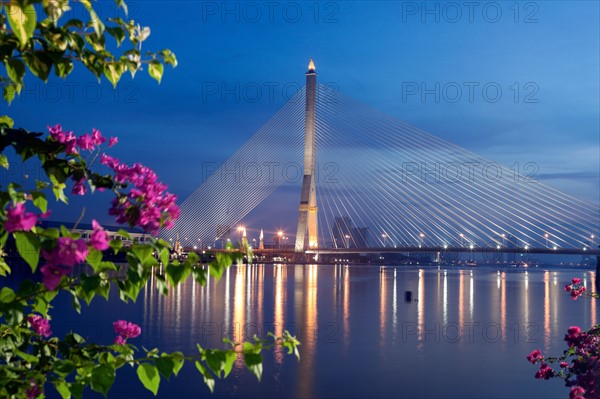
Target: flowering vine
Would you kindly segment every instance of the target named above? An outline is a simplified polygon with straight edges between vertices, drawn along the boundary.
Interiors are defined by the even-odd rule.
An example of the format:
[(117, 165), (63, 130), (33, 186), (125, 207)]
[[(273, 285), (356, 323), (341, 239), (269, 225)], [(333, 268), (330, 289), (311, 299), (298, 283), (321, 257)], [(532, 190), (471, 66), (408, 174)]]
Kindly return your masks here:
[[(565, 380), (566, 386), (571, 388), (569, 395), (569, 399), (600, 399), (600, 325), (596, 325), (588, 331), (584, 331), (578, 326), (570, 326), (564, 338), (568, 348), (559, 357), (544, 357), (539, 349), (534, 350), (527, 356), (527, 360), (533, 364), (539, 364), (539, 368), (534, 377), (540, 379), (561, 378)], [(598, 293), (588, 293), (580, 278), (573, 278), (570, 284), (565, 285), (565, 291), (569, 293), (574, 301), (585, 294), (594, 299), (599, 299)], [(558, 362), (558, 368), (554, 369), (549, 365)]]

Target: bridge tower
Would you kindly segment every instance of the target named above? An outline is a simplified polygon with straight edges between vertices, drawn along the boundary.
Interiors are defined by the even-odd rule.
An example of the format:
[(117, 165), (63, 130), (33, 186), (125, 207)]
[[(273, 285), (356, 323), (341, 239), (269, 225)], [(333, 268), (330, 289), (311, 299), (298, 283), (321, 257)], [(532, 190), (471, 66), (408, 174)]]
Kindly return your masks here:
[[(318, 248), (318, 233), (316, 192), (315, 173), (315, 144), (316, 122), (316, 75), (314, 62), (311, 58), (306, 75), (306, 98), (305, 123), (304, 170), (297, 230), (295, 248), (295, 252), (302, 252), (307, 248), (311, 249)], [(308, 234), (308, 247), (305, 243)]]

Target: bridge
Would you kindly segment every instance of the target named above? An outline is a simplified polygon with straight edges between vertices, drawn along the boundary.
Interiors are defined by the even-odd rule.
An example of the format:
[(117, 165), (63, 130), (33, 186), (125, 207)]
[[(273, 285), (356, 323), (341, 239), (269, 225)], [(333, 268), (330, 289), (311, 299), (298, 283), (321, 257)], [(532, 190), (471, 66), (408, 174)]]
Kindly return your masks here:
[[(284, 207), (298, 207), (298, 220), (293, 251), (306, 256), (330, 254), (407, 252), (480, 252), (576, 255), (599, 255), (597, 238), (600, 230), (600, 213), (597, 206), (541, 183), (535, 177), (535, 165), (527, 164), (506, 167), (359, 102), (327, 86), (318, 84), (315, 64), (311, 59), (306, 76), (306, 86), (292, 98), (239, 149), (207, 178), (181, 205), (181, 216), (172, 230), (162, 232), (162, 237), (172, 241), (178, 237), (203, 248), (230, 237), (238, 227), (247, 241), (244, 219), (254, 210), (269, 202), (271, 196), (287, 194)], [(272, 201), (264, 210), (275, 217)], [(262, 248), (263, 238), (261, 229), (260, 243), (255, 250)], [(288, 199), (296, 197), (295, 205)]]

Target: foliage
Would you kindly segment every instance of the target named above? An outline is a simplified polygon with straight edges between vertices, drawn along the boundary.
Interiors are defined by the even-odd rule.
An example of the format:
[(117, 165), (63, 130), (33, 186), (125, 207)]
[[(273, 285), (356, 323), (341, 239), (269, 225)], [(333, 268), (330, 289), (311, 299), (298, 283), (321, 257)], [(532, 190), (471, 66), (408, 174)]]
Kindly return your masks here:
[[(568, 347), (559, 357), (544, 357), (540, 350), (534, 350), (526, 358), (533, 364), (539, 364), (539, 368), (535, 375), (537, 379), (561, 378), (565, 380), (565, 385), (571, 388), (569, 395), (570, 399), (600, 399), (600, 325), (595, 325), (588, 332), (583, 332), (579, 326), (570, 326), (564, 338)], [(599, 293), (589, 293), (581, 283), (581, 279), (573, 278), (571, 284), (565, 285), (565, 291), (569, 292), (574, 300), (584, 295), (596, 299), (600, 299)], [(555, 370), (548, 364), (559, 363), (559, 369)]]
[[(193, 362), (211, 391), (217, 378), (227, 377), (237, 357), (243, 357), (247, 368), (260, 379), (262, 371), (262, 351), (279, 344), (298, 357), (298, 341), (287, 332), (280, 337), (269, 335), (268, 340), (255, 339), (251, 342), (224, 342), (226, 349), (207, 349), (197, 346), (197, 354), (165, 353), (158, 349), (140, 350), (128, 342), (144, 332), (136, 325), (120, 319), (113, 324), (116, 336), (113, 343), (88, 342), (74, 331), (61, 338), (52, 335), (53, 302), (59, 292), (71, 296), (74, 310), (81, 312), (81, 299), (88, 304), (98, 296), (108, 299), (111, 291), (116, 289), (122, 302), (135, 301), (142, 289), (156, 289), (164, 295), (191, 277), (200, 285), (206, 284), (208, 273), (218, 279), (226, 268), (240, 256), (236, 253), (218, 254), (213, 262), (205, 266), (193, 252), (183, 261), (172, 259), (170, 245), (160, 238), (124, 246), (123, 241), (132, 239), (125, 230), (118, 231), (119, 238), (111, 240), (102, 226), (93, 220), (93, 233), (87, 239), (66, 228), (42, 228), (38, 222), (50, 214), (48, 196), (59, 202), (68, 203), (68, 187), (71, 195), (83, 195), (97, 191), (112, 191), (114, 198), (109, 213), (122, 223), (153, 233), (170, 226), (179, 214), (175, 196), (169, 193), (152, 170), (140, 164), (129, 166), (108, 155), (105, 150), (118, 142), (116, 138), (106, 138), (97, 130), (77, 136), (58, 125), (49, 128), (49, 134), (16, 129), (11, 118), (0, 115), (0, 167), (11, 169), (6, 154), (10, 148), (24, 161), (32, 158), (38, 160), (45, 174), (31, 189), (12, 183), (0, 189), (0, 279), (6, 279), (15, 266), (4, 251), (9, 240), (14, 240), (18, 255), (34, 273), (41, 274), (42, 283), (36, 277), (25, 279), (16, 290), (3, 285), (0, 291), (0, 398), (39, 398), (51, 386), (64, 398), (81, 397), (87, 387), (106, 396), (115, 379), (117, 370), (125, 366), (135, 367), (138, 378), (145, 387), (156, 395), (161, 381), (178, 374), (186, 362)], [(150, 34), (150, 29), (118, 16), (101, 22), (90, 0), (13, 0), (0, 2), (0, 62), (6, 71), (0, 77), (4, 100), (9, 103), (21, 92), (28, 72), (46, 83), (52, 70), (60, 78), (68, 77), (77, 61), (100, 79), (104, 76), (115, 86), (126, 71), (133, 76), (145, 66), (151, 77), (160, 83), (165, 65), (177, 66), (175, 55), (170, 50), (142, 53), (142, 44)], [(72, 7), (84, 10), (89, 19), (65, 19)], [(115, 255), (122, 256), (126, 264), (116, 264), (107, 259)], [(123, 0), (114, 1), (126, 18), (127, 7)], [(130, 47), (119, 54), (113, 53), (110, 48)], [(90, 169), (98, 161), (104, 168)], [(155, 287), (147, 284), (154, 275)], [(109, 35), (114, 41), (113, 45), (108, 44)]]

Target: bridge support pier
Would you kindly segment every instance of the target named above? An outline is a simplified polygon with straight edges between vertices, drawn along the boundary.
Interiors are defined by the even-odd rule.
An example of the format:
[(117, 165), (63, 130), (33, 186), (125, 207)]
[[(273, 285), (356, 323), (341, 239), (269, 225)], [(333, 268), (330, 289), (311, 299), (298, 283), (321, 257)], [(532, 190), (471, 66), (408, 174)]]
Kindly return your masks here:
[[(306, 76), (306, 98), (305, 121), (304, 172), (302, 187), (295, 247), (295, 252), (303, 252), (306, 248), (313, 249), (318, 248), (318, 233), (316, 188), (315, 173), (315, 145), (316, 123), (316, 77), (315, 66), (311, 58)], [(305, 244), (308, 237), (308, 245)]]

